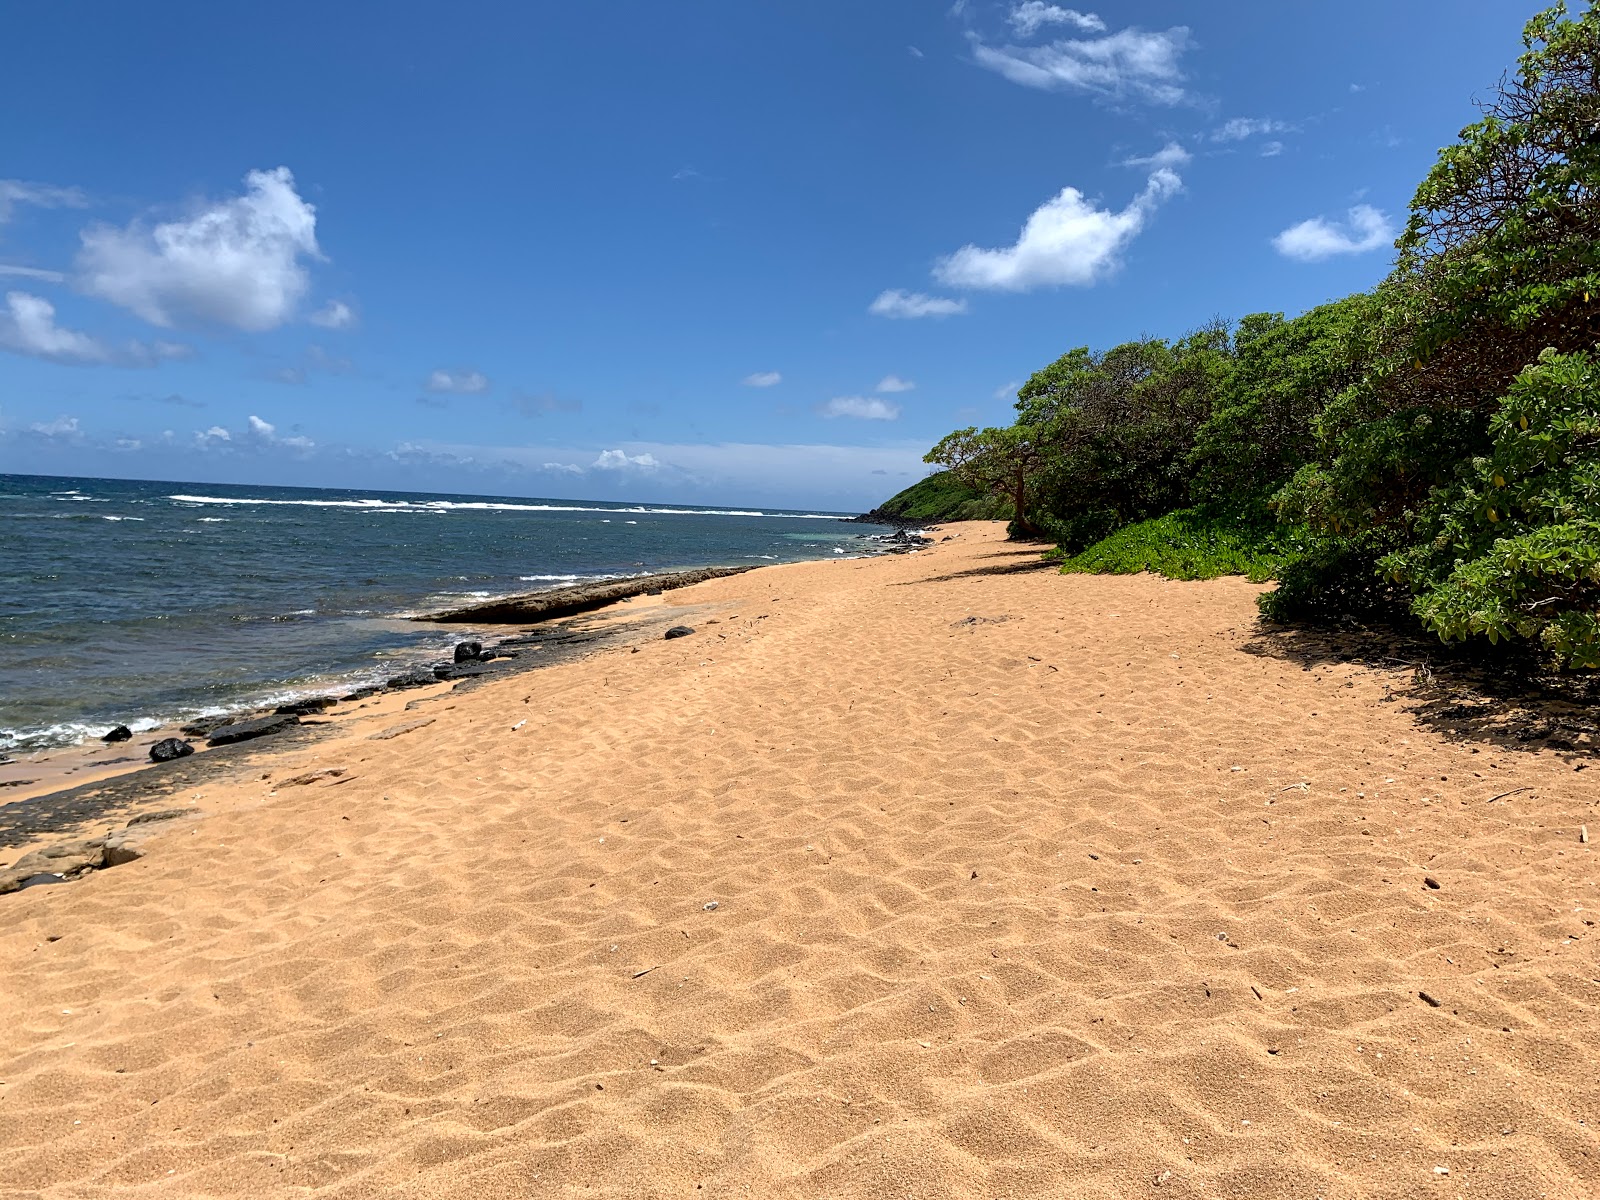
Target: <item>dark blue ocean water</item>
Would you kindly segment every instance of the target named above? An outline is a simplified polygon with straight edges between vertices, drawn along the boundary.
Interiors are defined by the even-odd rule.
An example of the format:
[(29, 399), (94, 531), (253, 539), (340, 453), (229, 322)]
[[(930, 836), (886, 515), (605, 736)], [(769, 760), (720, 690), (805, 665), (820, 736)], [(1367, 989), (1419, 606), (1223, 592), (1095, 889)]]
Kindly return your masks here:
[(858, 552), (857, 535), (879, 529), (838, 523), (841, 515), (467, 496), (0, 475), (0, 750), (69, 744), (123, 722), (138, 730), (179, 718), (227, 712), (344, 683), (387, 677), (399, 666), (436, 657), (462, 634), (404, 620), (404, 615), (479, 598), (678, 567), (800, 560)]

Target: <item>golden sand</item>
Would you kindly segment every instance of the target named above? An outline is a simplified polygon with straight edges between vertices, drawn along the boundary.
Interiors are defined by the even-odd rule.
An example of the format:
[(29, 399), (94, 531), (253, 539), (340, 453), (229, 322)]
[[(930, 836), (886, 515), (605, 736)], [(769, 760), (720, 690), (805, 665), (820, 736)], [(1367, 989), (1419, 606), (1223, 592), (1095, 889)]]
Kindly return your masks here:
[(1600, 828), (1600, 772), (1576, 772), (1572, 755), (1439, 733), (1403, 700), (1410, 671), (1288, 656), (1258, 632), (1250, 583), (1059, 576), (989, 525), (960, 525), (957, 538), (913, 557), (774, 567), (663, 597), (698, 633), (642, 643), (344, 724), (315, 746), (259, 755), (134, 863), (0, 899), (0, 1193), (7, 1196), (824, 1197), (1589, 1197), (1600, 1193), (1596, 860), (1579, 827)]

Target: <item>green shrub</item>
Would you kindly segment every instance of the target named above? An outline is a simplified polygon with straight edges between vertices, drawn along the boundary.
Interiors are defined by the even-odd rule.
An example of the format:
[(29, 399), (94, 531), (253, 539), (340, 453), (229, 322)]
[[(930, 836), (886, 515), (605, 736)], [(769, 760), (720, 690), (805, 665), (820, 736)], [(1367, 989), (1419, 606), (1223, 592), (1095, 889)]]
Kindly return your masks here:
[(1248, 515), (1199, 508), (1178, 510), (1156, 518), (1125, 526), (1076, 554), (1062, 556), (1064, 573), (1130, 574), (1149, 571), (1177, 580), (1209, 579), (1224, 575), (1243, 575), (1258, 583), (1272, 578), (1299, 550), (1300, 536), (1294, 531), (1274, 523), (1269, 515), (1258, 513)]

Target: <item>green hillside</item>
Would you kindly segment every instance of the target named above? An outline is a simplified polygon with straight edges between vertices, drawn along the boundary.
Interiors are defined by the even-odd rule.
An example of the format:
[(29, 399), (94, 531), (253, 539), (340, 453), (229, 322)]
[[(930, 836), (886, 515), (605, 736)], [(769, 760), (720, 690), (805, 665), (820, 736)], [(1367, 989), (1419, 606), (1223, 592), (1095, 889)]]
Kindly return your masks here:
[(870, 520), (880, 520), (888, 524), (934, 523), (947, 521), (1005, 519), (1009, 514), (1005, 502), (959, 482), (950, 471), (938, 471), (896, 494), (864, 517)]

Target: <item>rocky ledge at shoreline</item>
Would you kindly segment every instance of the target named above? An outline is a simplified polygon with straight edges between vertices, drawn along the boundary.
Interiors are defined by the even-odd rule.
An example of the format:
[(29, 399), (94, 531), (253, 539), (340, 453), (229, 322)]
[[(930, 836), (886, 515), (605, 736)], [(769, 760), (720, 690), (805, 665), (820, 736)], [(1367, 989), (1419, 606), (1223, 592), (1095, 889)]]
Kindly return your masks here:
[(525, 624), (587, 612), (627, 598), (681, 588), (709, 580), (742, 573), (754, 569), (751, 565), (707, 568), (586, 583), (496, 599), (416, 616), (415, 620), (439, 623), (486, 624)]

